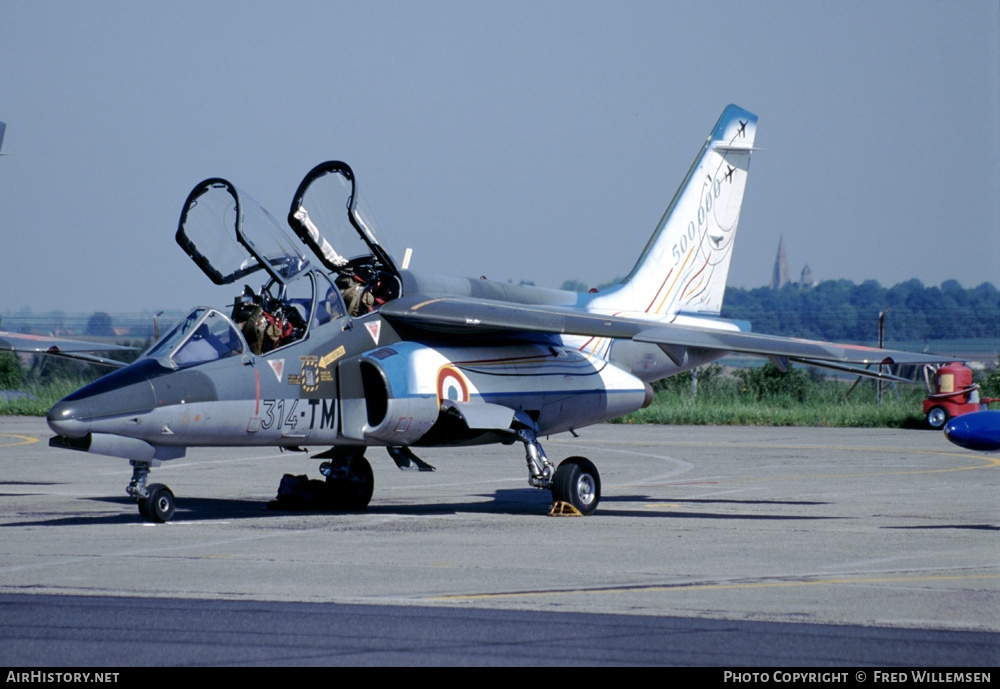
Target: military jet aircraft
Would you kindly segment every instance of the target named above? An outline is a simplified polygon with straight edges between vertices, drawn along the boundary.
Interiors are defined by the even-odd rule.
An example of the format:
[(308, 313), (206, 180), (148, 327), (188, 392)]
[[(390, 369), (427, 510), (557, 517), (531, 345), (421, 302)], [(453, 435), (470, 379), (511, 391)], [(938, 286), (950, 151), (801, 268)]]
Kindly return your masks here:
[(318, 454), (333, 508), (364, 509), (373, 494), (373, 473), (365, 455), (367, 447), (384, 446), (398, 465), (432, 469), (415, 455), (414, 448), (520, 442), (525, 450), (529, 485), (551, 491), (556, 504), (583, 515), (593, 514), (601, 498), (600, 472), (588, 458), (571, 457), (554, 466), (538, 439), (618, 417), (648, 405), (654, 397), (650, 383), (738, 352), (768, 357), (782, 368), (792, 361), (853, 371), (852, 365), (944, 363), (946, 358), (753, 334), (746, 325), (719, 318), (758, 119), (736, 105), (725, 108), (629, 276), (613, 288), (588, 294), (423, 273), (400, 266), (381, 240), (358, 191), (355, 173), (345, 162), (325, 162), (308, 173), (294, 195), (287, 221), (295, 236), (227, 179), (208, 179), (195, 187), (183, 207), (175, 240), (214, 284), (235, 286), (232, 306), (194, 308), (134, 362), (65, 397), (48, 414), (54, 446), (129, 459), (134, 471), (127, 489), (147, 521), (164, 522), (175, 513), (175, 496), (165, 485), (147, 482), (151, 469), (200, 446), (262, 446), (331, 448)]

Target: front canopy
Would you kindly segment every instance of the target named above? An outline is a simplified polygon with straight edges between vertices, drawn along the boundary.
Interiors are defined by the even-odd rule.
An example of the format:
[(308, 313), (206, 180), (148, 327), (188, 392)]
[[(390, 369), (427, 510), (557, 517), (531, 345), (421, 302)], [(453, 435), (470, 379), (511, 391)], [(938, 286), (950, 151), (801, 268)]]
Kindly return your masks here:
[(215, 309), (200, 307), (193, 310), (173, 326), (170, 331), (147, 352), (142, 356), (157, 359), (166, 366), (173, 368), (183, 368), (242, 354), (247, 350), (244, 340), (235, 326), (228, 318)]
[(284, 285), (288, 284), (307, 270), (309, 264), (306, 258), (296, 247), (296, 243), (268, 212), (245, 193), (223, 179), (208, 179), (196, 186), (187, 199), (182, 212), (176, 236), (177, 242), (214, 283), (219, 285), (230, 284), (260, 270), (264, 270), (272, 279)]

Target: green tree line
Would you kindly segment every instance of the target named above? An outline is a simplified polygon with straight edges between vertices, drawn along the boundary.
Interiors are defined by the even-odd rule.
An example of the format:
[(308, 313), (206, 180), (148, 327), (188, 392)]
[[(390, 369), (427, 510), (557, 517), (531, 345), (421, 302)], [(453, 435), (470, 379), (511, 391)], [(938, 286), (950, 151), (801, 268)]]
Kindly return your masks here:
[[(878, 315), (887, 309), (886, 334), (890, 340), (901, 341), (995, 338), (1000, 337), (1000, 291), (989, 282), (967, 290), (956, 280), (945, 281), (941, 286), (926, 286), (917, 278), (886, 288), (873, 279), (857, 284), (843, 279), (825, 281), (811, 287), (790, 284), (779, 290), (763, 287), (748, 289), (727, 287), (721, 315), (726, 318), (749, 321), (755, 331), (778, 335), (842, 341), (875, 342), (878, 337)], [(571, 280), (561, 285), (564, 290), (586, 292), (589, 288), (579, 281)], [(614, 286), (616, 281), (596, 287), (600, 292)]]
[(1000, 333), (1000, 292), (990, 282), (966, 290), (955, 280), (946, 281), (940, 287), (923, 285), (920, 280), (912, 279), (887, 289), (872, 279), (857, 285), (847, 280), (825, 281), (813, 287), (788, 285), (778, 291), (765, 287), (751, 289), (727, 288), (722, 313), (724, 317), (750, 321), (755, 331), (780, 335), (837, 340), (875, 342), (878, 336), (878, 314), (886, 309), (886, 335), (893, 340), (996, 338)]

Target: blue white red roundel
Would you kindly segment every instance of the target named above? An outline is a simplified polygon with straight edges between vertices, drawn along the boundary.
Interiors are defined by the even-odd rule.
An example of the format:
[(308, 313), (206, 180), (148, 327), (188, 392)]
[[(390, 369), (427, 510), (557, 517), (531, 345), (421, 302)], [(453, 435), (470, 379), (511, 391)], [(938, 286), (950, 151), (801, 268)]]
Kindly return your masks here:
[(444, 400), (448, 400), (460, 402), (469, 402), (469, 392), (468, 385), (464, 377), (458, 370), (451, 366), (444, 366), (438, 371), (437, 382), (437, 394), (439, 403)]

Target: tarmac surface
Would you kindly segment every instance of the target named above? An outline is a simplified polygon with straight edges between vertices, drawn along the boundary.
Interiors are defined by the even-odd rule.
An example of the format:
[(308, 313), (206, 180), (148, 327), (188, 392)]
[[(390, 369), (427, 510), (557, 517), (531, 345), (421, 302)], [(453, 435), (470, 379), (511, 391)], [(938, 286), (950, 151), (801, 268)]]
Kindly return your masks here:
[(306, 454), (256, 448), (196, 449), (153, 470), (150, 482), (166, 483), (177, 496), (178, 512), (168, 524), (146, 524), (124, 491), (132, 472), (126, 460), (51, 448), (44, 418), (0, 417), (0, 665), (449, 664), (926, 665), (1000, 665), (1000, 456), (961, 451), (932, 431), (741, 427), (599, 426), (542, 441), (551, 460), (586, 455), (601, 470), (603, 499), (592, 517), (548, 517), (551, 494), (529, 488), (522, 445), (416, 450), (437, 472), (399, 471), (383, 449), (368, 450), (377, 483), (371, 506), (363, 513), (284, 512), (267, 510), (283, 473), (318, 475), (318, 462)]

